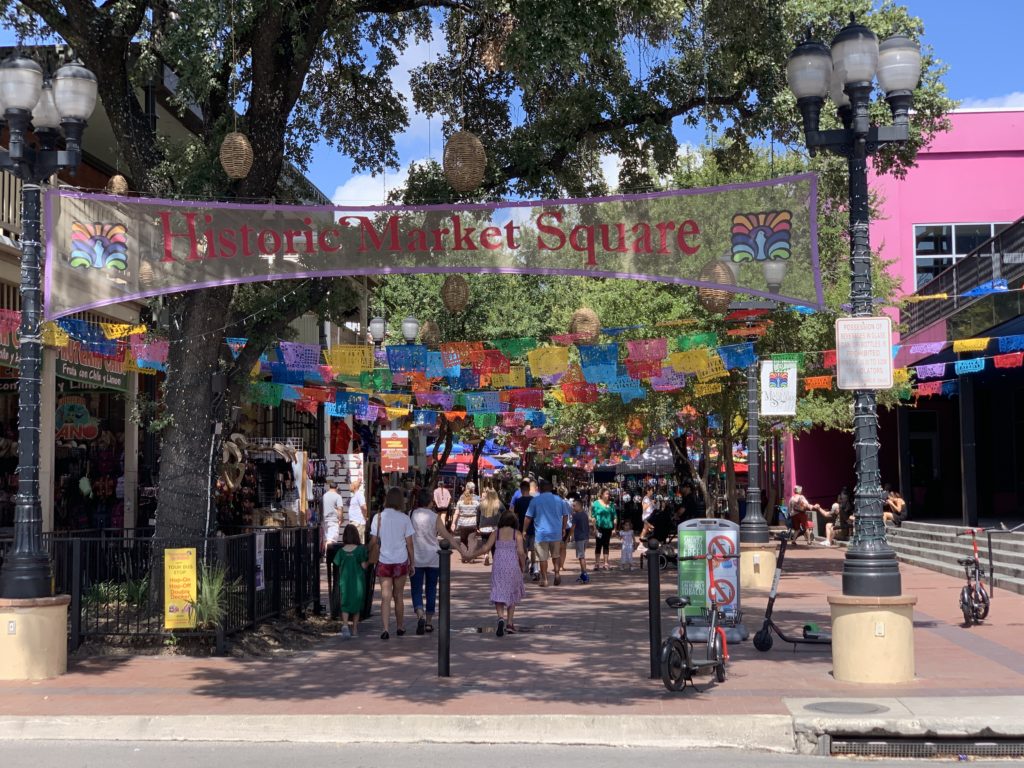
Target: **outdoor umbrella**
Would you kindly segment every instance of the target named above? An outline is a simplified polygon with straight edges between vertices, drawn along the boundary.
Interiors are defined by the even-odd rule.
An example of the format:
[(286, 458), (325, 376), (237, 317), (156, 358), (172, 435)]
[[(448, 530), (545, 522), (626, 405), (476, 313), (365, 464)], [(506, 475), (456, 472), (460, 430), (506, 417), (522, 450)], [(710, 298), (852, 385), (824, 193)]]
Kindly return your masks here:
[[(472, 455), (469, 453), (461, 453), (457, 454), (452, 454), (448, 459), (445, 465), (445, 469), (462, 465), (468, 466), (472, 464)], [(503, 464), (495, 459), (480, 455), (478, 462), (478, 468), (481, 470), (495, 470), (503, 468)]]
[[(471, 453), (473, 449), (472, 445), (465, 443), (456, 441), (452, 443), (451, 455), (467, 453)], [(435, 449), (436, 444), (429, 444), (426, 448), (426, 452), (431, 455)], [(444, 446), (442, 443), (439, 448), (439, 453), (444, 450)]]

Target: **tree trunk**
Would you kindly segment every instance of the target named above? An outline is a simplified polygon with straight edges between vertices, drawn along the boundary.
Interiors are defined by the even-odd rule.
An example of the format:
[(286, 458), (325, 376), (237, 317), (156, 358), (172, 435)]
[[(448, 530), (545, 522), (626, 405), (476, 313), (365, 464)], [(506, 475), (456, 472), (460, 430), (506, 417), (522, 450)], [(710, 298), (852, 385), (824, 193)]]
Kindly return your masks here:
[(478, 488), (480, 487), (479, 476), (479, 460), (486, 441), (482, 438), (474, 444), (472, 459), (468, 476), (468, 480), (476, 483)]
[(228, 317), (231, 288), (219, 288), (187, 293), (171, 303), (172, 315), (167, 377), (164, 389), (164, 409), (170, 425), (163, 434), (155, 537), (172, 545), (192, 544), (210, 534), (213, 516), (210, 510), (214, 468), (219, 465), (219, 437), (214, 436), (213, 427), (223, 414), (214, 412), (216, 404), (212, 388), (212, 375), (219, 370), (222, 333), (209, 330), (224, 328)]

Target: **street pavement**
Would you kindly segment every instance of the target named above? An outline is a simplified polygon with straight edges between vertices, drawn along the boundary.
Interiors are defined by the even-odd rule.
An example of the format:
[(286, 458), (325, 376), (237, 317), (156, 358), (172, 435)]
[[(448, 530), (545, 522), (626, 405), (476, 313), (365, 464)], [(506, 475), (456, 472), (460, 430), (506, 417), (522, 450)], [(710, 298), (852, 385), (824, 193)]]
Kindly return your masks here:
[[(243, 765), (247, 768), (277, 768), (283, 765), (324, 765), (337, 764), (367, 768), (392, 768), (397, 765), (426, 766), (444, 765), (448, 768), (517, 768), (526, 765), (557, 765), (561, 768), (618, 768), (625, 765), (641, 765), (647, 768), (678, 768), (681, 762), (742, 768), (815, 768), (833, 763), (832, 758), (733, 750), (692, 750), (681, 754), (677, 749), (510, 745), (391, 745), (385, 750), (378, 745), (263, 744), (257, 745), (195, 742), (187, 743), (50, 741), (36, 742), (0, 742), (0, 751), (11, 765), (31, 765), (35, 768), (115, 768), (145, 765), (149, 768), (220, 768), (226, 765)], [(1005, 762), (986, 761), (971, 763), (980, 766), (1005, 766)], [(877, 761), (873, 765), (906, 765), (906, 761)]]
[[(489, 569), (479, 564), (454, 563), (451, 678), (437, 678), (437, 635), (408, 636), (380, 641), (377, 612), (354, 640), (333, 639), (314, 649), (284, 658), (256, 659), (168, 657), (73, 658), (67, 676), (40, 682), (0, 682), (0, 735), (26, 739), (53, 738), (55, 726), (68, 739), (456, 742), (753, 747), (781, 752), (814, 749), (820, 733), (927, 733), (1024, 735), (1024, 648), (1019, 639), (1024, 619), (1024, 596), (997, 590), (985, 625), (962, 628), (957, 579), (902, 564), (904, 592), (918, 596), (915, 615), (916, 681), (888, 686), (842, 683), (832, 678), (828, 647), (790, 646), (777, 639), (770, 653), (760, 653), (748, 642), (730, 644), (729, 678), (723, 685), (701, 680), (697, 688), (672, 694), (649, 675), (646, 577), (641, 571), (594, 573), (590, 585), (576, 585), (573, 567), (560, 587), (531, 585), (515, 619), (521, 633), (497, 639), (489, 593)], [(828, 626), (827, 594), (839, 592), (843, 550), (801, 546), (788, 552), (775, 616), (796, 635), (807, 620)], [(765, 593), (743, 594), (745, 623), (753, 633), (764, 613)], [(853, 714), (824, 714), (805, 709), (808, 704), (838, 700), (864, 702)], [(671, 594), (676, 571), (667, 571), (662, 595)], [(665, 610), (664, 631), (669, 632), (674, 618)]]

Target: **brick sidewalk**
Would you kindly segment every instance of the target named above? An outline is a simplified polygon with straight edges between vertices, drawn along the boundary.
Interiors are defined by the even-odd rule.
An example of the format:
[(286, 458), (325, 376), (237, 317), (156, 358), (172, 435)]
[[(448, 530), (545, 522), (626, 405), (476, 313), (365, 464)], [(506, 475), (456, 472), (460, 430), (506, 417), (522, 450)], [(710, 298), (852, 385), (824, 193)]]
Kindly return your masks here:
[[(436, 678), (437, 636), (380, 639), (377, 616), (361, 628), (365, 636), (352, 641), (333, 640), (314, 650), (286, 658), (264, 660), (170, 657), (99, 658), (72, 661), (68, 674), (58, 679), (33, 683), (0, 682), (0, 715), (174, 715), (433, 714), (788, 715), (783, 698), (995, 696), (1024, 691), (1024, 657), (1018, 637), (1024, 620), (1024, 596), (997, 590), (988, 623), (967, 630), (959, 625), (959, 580), (902, 564), (904, 592), (916, 595), (916, 681), (910, 685), (872, 686), (840, 683), (832, 679), (828, 647), (798, 646), (795, 651), (777, 639), (770, 653), (758, 653), (749, 642), (730, 645), (729, 681), (672, 694), (649, 675), (645, 576), (640, 573), (595, 573), (589, 586), (574, 585), (574, 569), (559, 587), (530, 587), (516, 618), (522, 633), (498, 639), (491, 632), (495, 614), (488, 602), (489, 568), (457, 563), (453, 589), (452, 678)], [(774, 617), (797, 634), (806, 620), (828, 625), (827, 594), (839, 591), (842, 551), (802, 546), (790, 551)], [(752, 633), (759, 627), (766, 595), (744, 595), (745, 621)]]

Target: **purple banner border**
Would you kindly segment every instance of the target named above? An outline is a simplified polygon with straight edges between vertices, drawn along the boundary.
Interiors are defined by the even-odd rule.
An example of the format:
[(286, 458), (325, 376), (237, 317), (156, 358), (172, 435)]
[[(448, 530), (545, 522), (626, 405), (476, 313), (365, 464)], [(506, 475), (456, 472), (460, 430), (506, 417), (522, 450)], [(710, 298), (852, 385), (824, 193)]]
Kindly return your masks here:
[(368, 206), (301, 206), (278, 204), (253, 204), (217, 201), (194, 201), (139, 197), (127, 197), (56, 188), (46, 190), (44, 212), (46, 240), (44, 319), (52, 320), (76, 313), (172, 293), (255, 282), (353, 276), (397, 274), (522, 274), (627, 279), (728, 290), (733, 293), (755, 296), (797, 306), (815, 306), (804, 300), (749, 288), (730, 290), (731, 286), (697, 280), (596, 270), (579, 269), (487, 267), (401, 267), (378, 269), (355, 269), (292, 273), (281, 275), (256, 275), (228, 280), (220, 280), (136, 293), (83, 305), (59, 314), (51, 313), (50, 302), (55, 254), (52, 232), (54, 199), (59, 196), (108, 202), (161, 205), (172, 207), (280, 210), (317, 213), (324, 211), (393, 212), (431, 210), (486, 210), (627, 201), (698, 195), (714, 192), (758, 188), (808, 181), (810, 187), (808, 199), (810, 251), (818, 309), (825, 307), (818, 248), (817, 195), (818, 180), (816, 172), (808, 172), (764, 181), (736, 183), (714, 187), (586, 198), (481, 203), (458, 205), (449, 204), (417, 206), (390, 205)]

